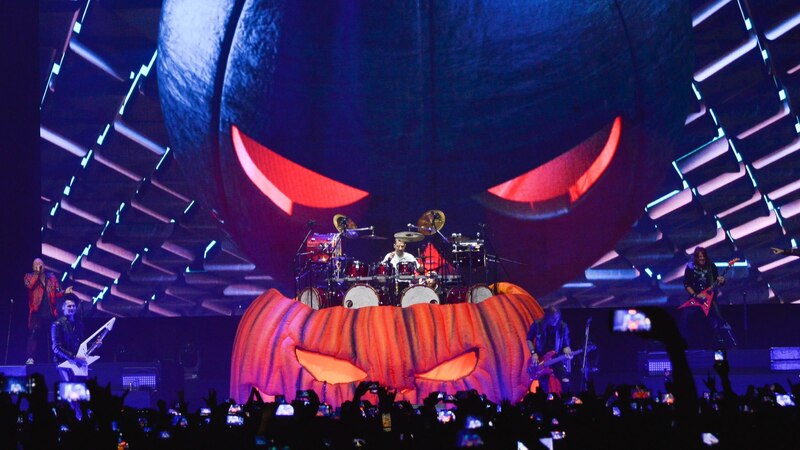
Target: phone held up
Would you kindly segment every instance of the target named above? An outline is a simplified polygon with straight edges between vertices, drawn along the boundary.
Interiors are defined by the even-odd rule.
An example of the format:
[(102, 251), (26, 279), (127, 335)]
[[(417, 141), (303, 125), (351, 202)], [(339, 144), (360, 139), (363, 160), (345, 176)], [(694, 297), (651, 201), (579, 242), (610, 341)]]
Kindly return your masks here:
[(617, 309), (612, 311), (611, 320), (611, 328), (613, 332), (630, 333), (639, 333), (651, 331), (652, 327), (651, 319), (647, 315), (645, 312), (631, 308), (626, 309)]
[(58, 400), (69, 401), (67, 402), (85, 401), (89, 401), (91, 397), (90, 392), (85, 383), (81, 382), (60, 382), (58, 385), (57, 394)]

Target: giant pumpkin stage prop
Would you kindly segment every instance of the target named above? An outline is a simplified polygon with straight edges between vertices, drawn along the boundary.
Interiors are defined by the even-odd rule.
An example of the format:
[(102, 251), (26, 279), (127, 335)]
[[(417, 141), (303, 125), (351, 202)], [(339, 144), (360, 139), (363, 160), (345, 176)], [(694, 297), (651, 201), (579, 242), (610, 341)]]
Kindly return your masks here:
[(398, 398), (420, 403), (432, 391), (454, 392), (474, 388), (496, 402), (504, 399), (519, 400), (526, 393), (530, 382), (526, 370), (529, 356), (525, 340), (530, 323), (544, 315), (542, 309), (532, 297), (517, 287), (503, 284), (500, 294), (477, 304), (464, 303), (448, 305), (419, 304), (406, 308), (383, 306), (348, 309), (341, 307), (314, 310), (273, 290), (258, 297), (245, 312), (239, 325), (234, 345), (231, 368), (231, 396), (243, 401), (254, 386), (267, 395), (285, 394), (290, 397), (297, 389), (314, 389), (323, 401), (336, 406), (351, 398), (359, 381), (370, 380), (398, 389)]
[[(507, 265), (509, 278), (539, 296), (574, 278), (611, 248), (643, 211), (667, 171), (691, 95), (691, 22), (689, 1), (616, 0), (444, 1), (382, 1), (165, 0), (162, 13), (158, 59), (159, 91), (175, 157), (198, 193), (243, 251), (287, 293), (293, 286), (290, 262), (310, 218), (326, 224), (335, 213), (343, 213), (387, 236), (432, 207), (448, 214), (448, 232), (474, 233), (485, 222), (498, 255), (524, 264)], [(365, 249), (359, 259), (377, 258), (377, 248)]]

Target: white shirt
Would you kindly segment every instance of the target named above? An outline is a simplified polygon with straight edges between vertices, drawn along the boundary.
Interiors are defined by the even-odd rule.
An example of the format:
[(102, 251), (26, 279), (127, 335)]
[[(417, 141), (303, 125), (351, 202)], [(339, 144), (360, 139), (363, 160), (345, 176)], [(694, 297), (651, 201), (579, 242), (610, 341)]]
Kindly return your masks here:
[(407, 252), (404, 252), (401, 258), (397, 252), (391, 252), (386, 255), (382, 261), (384, 263), (389, 262), (394, 267), (395, 271), (399, 262), (413, 262), (415, 269), (418, 269), (418, 262), (414, 256)]

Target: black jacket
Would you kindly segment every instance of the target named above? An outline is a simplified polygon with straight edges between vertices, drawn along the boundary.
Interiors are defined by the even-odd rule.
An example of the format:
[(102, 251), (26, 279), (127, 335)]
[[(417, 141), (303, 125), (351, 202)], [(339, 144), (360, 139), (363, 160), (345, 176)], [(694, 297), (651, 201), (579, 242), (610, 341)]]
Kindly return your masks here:
[(56, 362), (63, 361), (67, 359), (74, 359), (81, 343), (84, 338), (84, 330), (82, 322), (76, 321), (71, 321), (65, 317), (61, 317), (52, 323), (51, 330), (51, 338), (53, 354)]

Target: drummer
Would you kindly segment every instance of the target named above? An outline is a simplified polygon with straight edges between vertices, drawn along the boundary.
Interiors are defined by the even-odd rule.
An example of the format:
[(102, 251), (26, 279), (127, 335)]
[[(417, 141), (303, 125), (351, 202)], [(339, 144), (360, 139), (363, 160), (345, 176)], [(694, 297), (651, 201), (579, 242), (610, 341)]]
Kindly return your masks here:
[(398, 264), (402, 262), (412, 263), (416, 273), (423, 273), (418, 261), (414, 256), (409, 253), (405, 252), (407, 243), (400, 239), (395, 239), (394, 244), (394, 251), (387, 253), (385, 257), (383, 258), (382, 263), (391, 263), (396, 273)]

